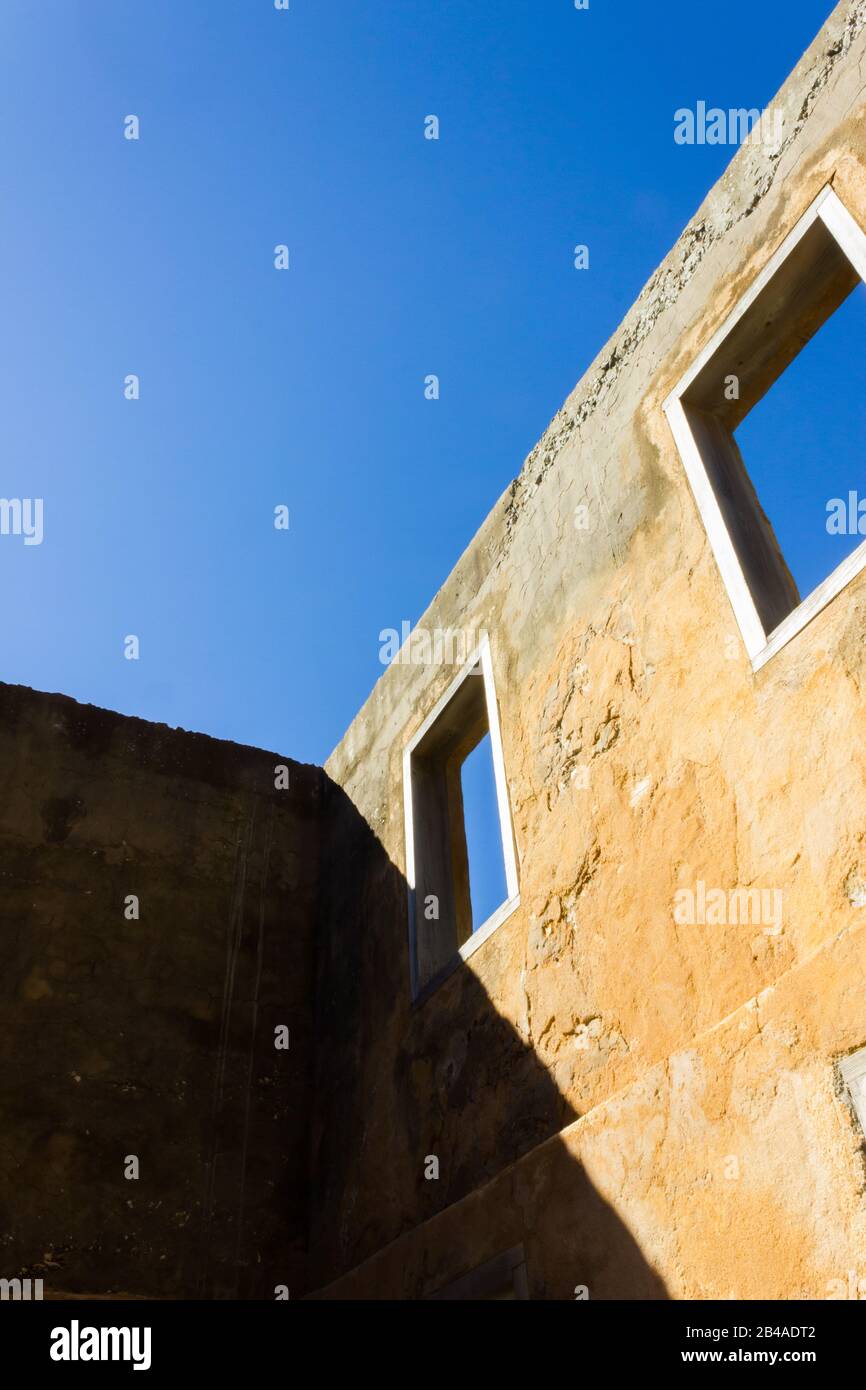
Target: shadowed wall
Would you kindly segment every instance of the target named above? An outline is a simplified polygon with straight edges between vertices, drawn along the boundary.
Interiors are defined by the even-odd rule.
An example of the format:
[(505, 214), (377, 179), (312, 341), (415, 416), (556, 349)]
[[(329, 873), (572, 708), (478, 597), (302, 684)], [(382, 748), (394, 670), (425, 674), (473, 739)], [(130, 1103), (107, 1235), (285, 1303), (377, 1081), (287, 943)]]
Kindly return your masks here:
[[(291, 763), (289, 790), (274, 790), (276, 756), (125, 717), (19, 687), (0, 686), (0, 1035), (3, 1039), (0, 1099), (0, 1276), (42, 1275), (47, 1291), (222, 1297), (272, 1296), (276, 1283), (301, 1288), (305, 1272), (307, 1152), (309, 1132), (313, 924), (318, 876), (320, 771)], [(274, 1028), (283, 1023), (291, 1030), (289, 1051), (275, 1050)], [(124, 1178), (126, 1156), (139, 1157), (140, 1179)], [(139, 897), (140, 920), (125, 917), (125, 899)]]

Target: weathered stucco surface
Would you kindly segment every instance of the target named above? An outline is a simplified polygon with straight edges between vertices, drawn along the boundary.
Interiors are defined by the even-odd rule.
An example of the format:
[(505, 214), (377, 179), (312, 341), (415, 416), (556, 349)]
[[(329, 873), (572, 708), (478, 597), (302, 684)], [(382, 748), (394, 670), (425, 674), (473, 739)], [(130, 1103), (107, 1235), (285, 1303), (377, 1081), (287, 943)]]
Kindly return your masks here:
[[(304, 1288), (312, 1048), (313, 938), (320, 836), (321, 770), (290, 763), (290, 788), (275, 790), (274, 755), (0, 684), (0, 1020), (5, 1062), (0, 1071), (0, 1277), (42, 1277), (46, 1295), (127, 1293), (160, 1297), (272, 1297), (276, 1283)], [(274, 1027), (290, 1026), (290, 1050), (275, 1050)], [(139, 897), (139, 920), (124, 915), (128, 894)], [(138, 1180), (124, 1177), (129, 1154), (139, 1159)]]
[[(838, 1079), (837, 1060), (866, 1044), (866, 644), (866, 576), (861, 575), (755, 675), (749, 664), (661, 404), (817, 194), (829, 183), (866, 228), (866, 0), (840, 4), (776, 99), (785, 121), (778, 146), (744, 146), (542, 438), (421, 620), (420, 627), (489, 633), (519, 867), (521, 906), (419, 1006), (410, 1005), (402, 752), (453, 678), (452, 666), (392, 664), (322, 771), (291, 764), (289, 790), (275, 789), (275, 756), (0, 685), (0, 1020), (8, 1064), (0, 1076), (0, 1277), (44, 1276), (47, 1293), (272, 1298), (277, 1285), (327, 1298), (427, 1297), (515, 1245), (524, 1246), (530, 1295), (537, 1298), (826, 1297), (833, 1281), (866, 1280), (866, 1162), (862, 1136)], [(699, 884), (782, 891), (779, 927), (683, 925), (674, 920), (674, 893)], [(292, 1028), (289, 1053), (274, 1049), (275, 1025)], [(140, 920), (124, 917), (127, 894), (140, 897)], [(142, 1164), (137, 1182), (123, 1177), (128, 1154)]]
[[(490, 633), (520, 876), (521, 908), (420, 1008), (409, 1007), (401, 754), (453, 675), (452, 667), (391, 665), (325, 768), (354, 811), (330, 820), (330, 862), (343, 868), (323, 918), (311, 1246), (313, 1277), (332, 1296), (421, 1296), (522, 1240), (535, 1296), (568, 1297), (583, 1283), (594, 1297), (819, 1297), (851, 1268), (866, 1276), (866, 1194), (859, 1132), (836, 1086), (835, 1060), (866, 1042), (866, 942), (860, 881), (866, 881), (864, 714), (866, 581), (862, 575), (756, 675), (752, 672), (663, 412), (662, 402), (816, 195), (829, 182), (866, 227), (866, 2), (840, 4), (776, 99), (785, 119), (779, 147), (743, 147), (499, 502), (418, 626)], [(675, 890), (701, 880), (712, 886), (781, 888), (782, 928), (677, 925), (671, 911)], [(441, 1162), (439, 1182), (423, 1177), (428, 1154)], [(575, 529), (577, 505), (587, 505), (591, 530)]]

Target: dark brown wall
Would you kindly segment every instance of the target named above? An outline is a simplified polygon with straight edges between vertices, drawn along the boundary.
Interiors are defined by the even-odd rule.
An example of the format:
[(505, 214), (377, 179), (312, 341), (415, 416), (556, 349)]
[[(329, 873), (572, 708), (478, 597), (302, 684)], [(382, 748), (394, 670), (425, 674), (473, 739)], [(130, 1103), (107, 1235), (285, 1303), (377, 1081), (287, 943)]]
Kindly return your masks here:
[[(290, 762), (290, 790), (274, 790), (275, 755), (152, 724), (19, 687), (0, 685), (0, 1263), (0, 1277), (43, 1276), (46, 1292), (125, 1292), (169, 1297), (268, 1297), (283, 1283), (296, 1295), (304, 1290), (312, 1042), (313, 934), (317, 890), (322, 773)], [(274, 1027), (283, 1022), (292, 1030), (289, 1052), (274, 1050)], [(130, 893), (141, 899), (140, 921), (125, 920), (123, 902)], [(139, 1181), (124, 1179), (124, 1158), (133, 1153), (141, 1160)]]
[[(406, 881), (344, 791), (325, 778), (322, 895), (317, 953), (317, 1041), (311, 1196), (311, 1288), (317, 1290), (482, 1185), (576, 1117), (536, 1055), (498, 1011), (472, 969), (461, 965), (425, 1002), (414, 1008), (410, 1002)], [(435, 1181), (425, 1177), (425, 1159), (437, 1156), (441, 1174)]]

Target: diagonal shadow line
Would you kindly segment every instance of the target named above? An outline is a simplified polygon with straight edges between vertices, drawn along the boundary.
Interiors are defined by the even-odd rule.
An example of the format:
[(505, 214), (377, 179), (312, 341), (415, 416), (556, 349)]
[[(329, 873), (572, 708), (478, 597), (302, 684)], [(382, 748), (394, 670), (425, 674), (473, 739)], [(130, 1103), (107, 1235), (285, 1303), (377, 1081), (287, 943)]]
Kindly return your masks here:
[[(501, 1212), (479, 1219), (465, 1249), (449, 1249), (441, 1214), (490, 1183), (487, 1195), (495, 1201), (496, 1177), (544, 1144), (544, 1210), (512, 1210), (504, 1224), (510, 1233), (505, 1244), (528, 1241), (530, 1297), (573, 1298), (575, 1286), (586, 1285), (592, 1298), (667, 1299), (665, 1283), (644, 1256), (628, 1228), (557, 1134), (579, 1116), (534, 1051), (497, 1009), (475, 973), (463, 961), (420, 1007), (410, 1004), (406, 880), (344, 790), (325, 775), (321, 908), (317, 929), (316, 1042), (310, 1184), (309, 1285), (326, 1297), (427, 1297), (495, 1252), (485, 1245), (504, 1226)], [(399, 1292), (382, 1286), (373, 1257), (414, 1230)], [(425, 1158), (439, 1158), (439, 1180), (424, 1179)], [(335, 1281), (355, 1270), (341, 1292)]]

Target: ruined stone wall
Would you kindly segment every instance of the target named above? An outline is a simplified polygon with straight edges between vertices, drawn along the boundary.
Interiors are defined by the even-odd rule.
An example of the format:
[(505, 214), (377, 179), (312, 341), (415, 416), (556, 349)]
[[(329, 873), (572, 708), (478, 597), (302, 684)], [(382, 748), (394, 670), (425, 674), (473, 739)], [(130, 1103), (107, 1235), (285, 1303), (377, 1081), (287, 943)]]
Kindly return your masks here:
[[(283, 1283), (294, 1293), (304, 1290), (312, 1045), (313, 941), (320, 831), (321, 770), (289, 763), (289, 790), (275, 790), (276, 756), (103, 711), (64, 698), (0, 685), (0, 1038), (0, 1277), (42, 1276), (46, 1295), (123, 1292), (158, 1297), (269, 1297)], [(274, 1028), (289, 1026), (289, 1051), (276, 1050)], [(139, 1159), (139, 1180), (123, 1176), (129, 1155)], [(125, 916), (129, 894), (140, 899), (139, 920)]]
[[(392, 664), (325, 767), (348, 807), (329, 824), (330, 862), (347, 867), (325, 913), (315, 1145), (312, 1278), (335, 1296), (425, 1296), (515, 1242), (525, 1242), (532, 1295), (567, 1298), (582, 1283), (593, 1297), (825, 1297), (828, 1281), (866, 1267), (866, 1188), (860, 1138), (836, 1085), (835, 1060), (866, 1042), (866, 934), (859, 882), (865, 879), (866, 577), (862, 574), (757, 673), (752, 672), (661, 404), (813, 199), (829, 182), (866, 227), (866, 2), (839, 5), (776, 99), (785, 121), (779, 145), (743, 147), (546, 433), (419, 623), (427, 629), (486, 629), (490, 636), (520, 874), (521, 907), (421, 1007), (409, 1005), (402, 778), (402, 749), (450, 682), (453, 668)], [(777, 886), (784, 891), (783, 928), (678, 926), (671, 911), (676, 889), (700, 881), (723, 888)], [(424, 1181), (425, 1155), (440, 1157), (440, 1181)], [(577, 506), (587, 506), (591, 530), (574, 527)]]

